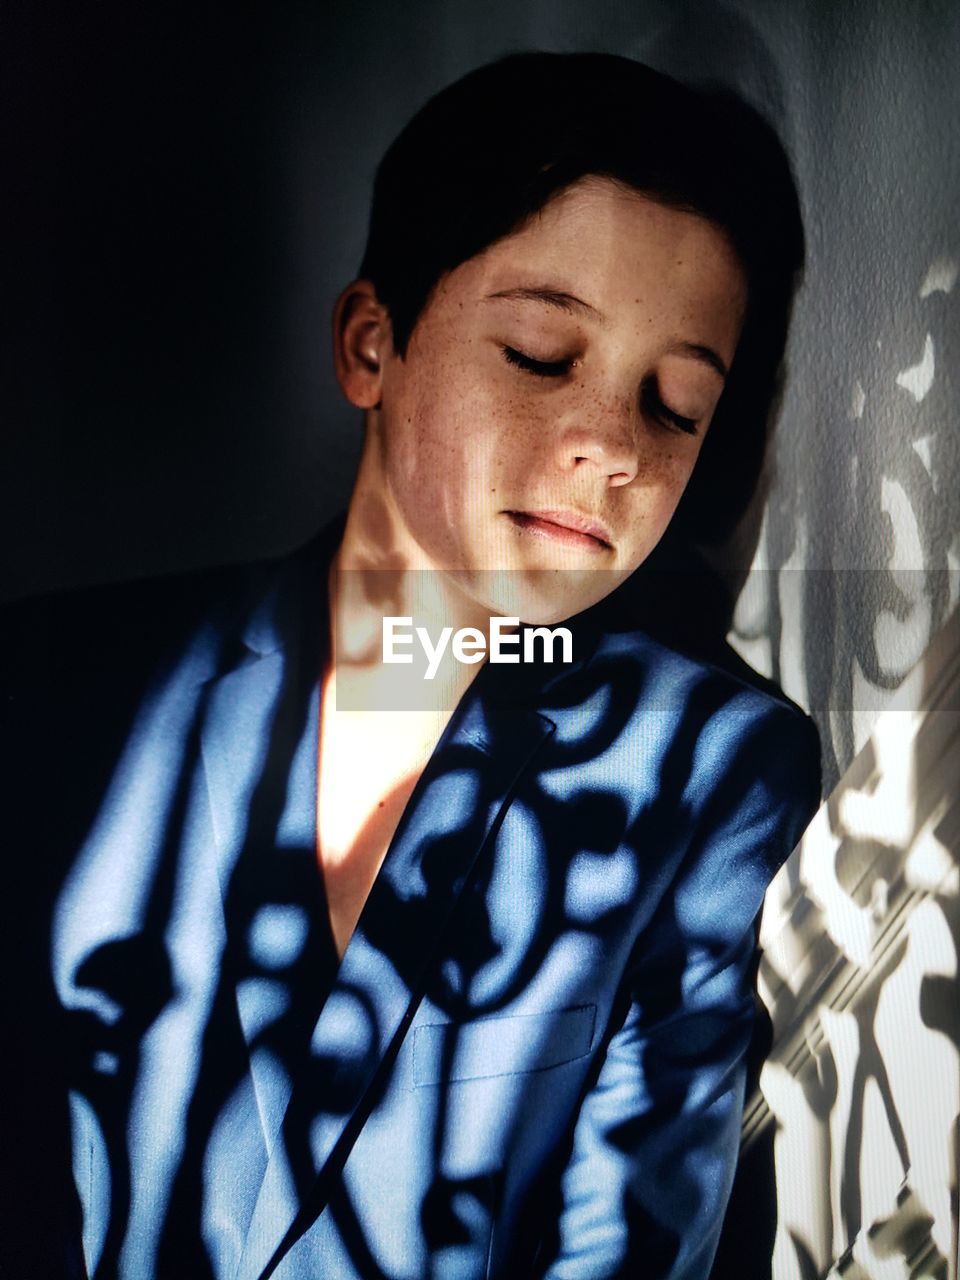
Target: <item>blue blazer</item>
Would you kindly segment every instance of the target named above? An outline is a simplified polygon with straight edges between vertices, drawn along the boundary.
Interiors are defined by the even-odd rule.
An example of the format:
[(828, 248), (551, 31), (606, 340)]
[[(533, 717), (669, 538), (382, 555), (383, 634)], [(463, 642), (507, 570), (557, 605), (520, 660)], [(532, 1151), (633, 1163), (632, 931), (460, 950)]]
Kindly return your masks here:
[[(40, 1089), (49, 1130), (36, 1178), (60, 1204), (34, 1232), (65, 1273), (98, 1277), (242, 1280), (379, 1277), (706, 1280), (735, 1169), (751, 1022), (755, 921), (769, 879), (796, 843), (819, 798), (819, 754), (813, 724), (788, 704), (612, 623), (607, 605), (577, 619), (571, 665), (482, 668), (446, 729), (408, 805), (340, 966), (332, 954), (314, 851), (319, 658), (326, 626), (325, 573), (334, 542), (329, 534), (298, 554), (253, 570), (193, 578), (191, 587), (115, 592), (110, 657), (61, 662), (74, 678), (47, 720), (35, 695), (11, 694), (23, 787), (42, 776), (47, 802), (31, 801), (22, 859), (45, 873), (17, 898), (23, 922), (14, 1013), (22, 1032), (6, 1096), (17, 1110)], [(48, 624), (40, 657), (71, 646), (80, 627)], [(34, 1200), (29, 1172), (11, 1193), (30, 1234)]]

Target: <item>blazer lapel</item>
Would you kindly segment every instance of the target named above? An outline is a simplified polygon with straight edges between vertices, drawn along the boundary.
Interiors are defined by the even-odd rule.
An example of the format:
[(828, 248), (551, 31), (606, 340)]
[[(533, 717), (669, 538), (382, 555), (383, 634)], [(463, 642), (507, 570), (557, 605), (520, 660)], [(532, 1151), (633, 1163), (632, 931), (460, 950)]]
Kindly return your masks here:
[[(264, 1168), (289, 1099), (288, 1063), (282, 1049), (289, 994), (283, 979), (283, 957), (275, 950), (278, 934), (281, 948), (293, 940), (310, 958), (318, 930), (327, 924), (313, 908), (321, 898), (315, 852), (316, 744), (319, 669), (323, 659), (326, 611), (325, 585), (331, 547), (323, 537), (311, 549), (268, 571), (243, 632), (243, 648), (238, 665), (213, 683), (201, 734), (202, 761), (216, 847), (216, 855), (227, 940), (221, 982), (232, 991), (246, 1046), (264, 1143)], [(255, 1178), (247, 1194), (251, 1212), (258, 1185)]]
[(323, 1194), (316, 1181), (333, 1157), (344, 1157), (382, 1065), (388, 1067), (415, 1010), (428, 966), (457, 900), (520, 775), (555, 725), (534, 710), (509, 708), (489, 697), (490, 668), (484, 667), (452, 717), (407, 806), (314, 1029), (309, 1069), (288, 1094), (283, 1123), (269, 1141), (270, 1157), (250, 1223), (237, 1280), (256, 1280), (281, 1248), (288, 1248), (322, 1209)]
[[(217, 847), (217, 861), (227, 936), (223, 980), (234, 989), (238, 1015), (246, 1043), (267, 1154), (288, 1102), (289, 1087), (283, 1055), (271, 1043), (270, 1027), (285, 1013), (288, 996), (282, 977), (272, 972), (269, 955), (263, 955), (263, 923), (277, 922), (287, 934), (298, 935), (302, 943), (326, 923), (310, 917), (311, 903), (320, 899), (314, 841), (315, 763), (317, 688), (302, 695), (288, 686), (287, 665), (280, 654), (271, 654), (219, 680), (203, 735), (203, 758)], [(275, 777), (283, 765), (284, 779)]]

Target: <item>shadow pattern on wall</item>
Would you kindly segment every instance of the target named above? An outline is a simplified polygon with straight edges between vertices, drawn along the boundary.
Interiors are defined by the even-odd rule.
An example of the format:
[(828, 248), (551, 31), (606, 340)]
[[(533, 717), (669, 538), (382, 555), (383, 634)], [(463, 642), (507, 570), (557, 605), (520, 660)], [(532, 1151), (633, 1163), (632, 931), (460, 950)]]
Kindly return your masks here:
[(745, 1151), (773, 1130), (780, 1221), (773, 1261), (773, 1277), (842, 1277), (857, 1280), (909, 1280), (920, 1276), (954, 1280), (957, 1254), (957, 1170), (960, 1105), (960, 1007), (956, 985), (960, 944), (960, 797), (960, 618), (955, 616), (899, 690), (895, 704), (879, 714), (871, 737), (810, 826), (798, 850), (768, 890), (762, 933), (761, 990), (773, 1021), (774, 1043), (744, 1123)]

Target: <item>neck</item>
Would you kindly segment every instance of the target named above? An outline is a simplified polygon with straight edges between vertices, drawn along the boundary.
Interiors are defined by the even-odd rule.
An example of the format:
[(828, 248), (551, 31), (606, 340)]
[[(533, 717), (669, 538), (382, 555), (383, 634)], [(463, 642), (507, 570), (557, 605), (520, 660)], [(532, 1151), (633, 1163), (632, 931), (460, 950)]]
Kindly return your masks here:
[[(387, 485), (372, 434), (369, 429), (348, 511), (343, 540), (330, 568), (331, 670), (336, 683), (338, 706), (350, 709), (399, 709), (435, 712), (452, 710), (478, 673), (483, 661), (470, 664), (454, 658), (451, 634), (473, 627), (489, 639), (491, 611), (465, 593), (454, 577), (435, 564), (409, 533)], [(411, 664), (384, 663), (385, 618), (411, 619), (393, 626), (394, 635), (411, 638), (394, 644), (393, 652), (414, 657)], [(430, 658), (427, 643), (435, 653), (447, 632), (447, 640), (441, 657)], [(428, 668), (433, 667), (432, 678), (423, 678)]]

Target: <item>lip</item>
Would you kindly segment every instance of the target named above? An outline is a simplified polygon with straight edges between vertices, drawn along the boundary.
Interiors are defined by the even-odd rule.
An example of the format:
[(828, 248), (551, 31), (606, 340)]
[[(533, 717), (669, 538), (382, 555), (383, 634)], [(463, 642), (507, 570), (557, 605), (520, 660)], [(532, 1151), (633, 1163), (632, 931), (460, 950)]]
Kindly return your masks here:
[(534, 534), (569, 545), (582, 546), (595, 550), (612, 550), (612, 539), (609, 530), (600, 522), (575, 511), (549, 509), (530, 511), (505, 511), (506, 515), (518, 526)]

